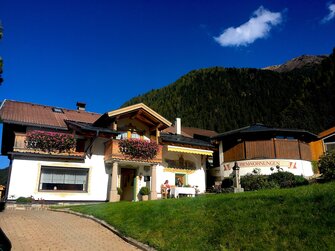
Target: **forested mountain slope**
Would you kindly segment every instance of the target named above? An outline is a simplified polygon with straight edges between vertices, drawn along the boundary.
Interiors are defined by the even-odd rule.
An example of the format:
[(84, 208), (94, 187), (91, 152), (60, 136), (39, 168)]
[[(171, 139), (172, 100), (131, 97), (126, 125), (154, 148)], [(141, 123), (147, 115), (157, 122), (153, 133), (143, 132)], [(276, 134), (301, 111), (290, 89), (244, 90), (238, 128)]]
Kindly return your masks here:
[(226, 68), (218, 67), (195, 70), (190, 72), (179, 79), (174, 83), (163, 88), (151, 91), (143, 95), (133, 98), (122, 106), (143, 102), (173, 122), (176, 117), (182, 117), (182, 125), (214, 130), (221, 132), (245, 126), (257, 122), (276, 127), (295, 128), (305, 129), (315, 133), (335, 125), (335, 48), (332, 54), (320, 63), (284, 72), (278, 72), (270, 70), (246, 68)]

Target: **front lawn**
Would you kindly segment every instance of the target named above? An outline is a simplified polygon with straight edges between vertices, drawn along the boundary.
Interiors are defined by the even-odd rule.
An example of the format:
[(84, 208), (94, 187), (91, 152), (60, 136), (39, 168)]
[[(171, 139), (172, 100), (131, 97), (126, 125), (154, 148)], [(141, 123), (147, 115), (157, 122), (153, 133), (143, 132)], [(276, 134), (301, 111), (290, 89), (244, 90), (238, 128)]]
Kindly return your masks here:
[(335, 182), (325, 184), (319, 184), (289, 189), (268, 190), (238, 194), (223, 194), (203, 196), (192, 198), (162, 200), (132, 203), (123, 202), (119, 203), (108, 203), (96, 205), (72, 206), (71, 210), (92, 215), (105, 221), (119, 230), (125, 235), (136, 239), (160, 250), (294, 250), (335, 250)]

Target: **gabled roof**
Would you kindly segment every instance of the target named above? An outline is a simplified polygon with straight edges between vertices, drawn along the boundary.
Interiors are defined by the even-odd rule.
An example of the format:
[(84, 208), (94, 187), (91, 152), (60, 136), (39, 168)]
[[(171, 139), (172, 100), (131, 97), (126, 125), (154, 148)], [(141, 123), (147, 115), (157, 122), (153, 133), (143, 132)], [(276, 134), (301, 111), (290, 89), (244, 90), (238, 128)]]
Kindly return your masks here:
[(232, 138), (244, 137), (253, 136), (257, 137), (264, 136), (269, 136), (273, 137), (278, 136), (292, 136), (306, 141), (309, 142), (317, 139), (317, 135), (314, 134), (304, 130), (294, 129), (289, 129), (275, 128), (269, 127), (259, 123), (252, 125), (222, 133), (211, 138), (213, 139), (222, 140)]
[(136, 118), (140, 120), (151, 128), (158, 128), (160, 131), (172, 125), (172, 123), (156, 112), (144, 104), (142, 103), (129, 106), (108, 112), (106, 113), (93, 124), (99, 126), (104, 125), (109, 122), (118, 120), (118, 119), (127, 117)]
[[(0, 118), (3, 123), (26, 125), (27, 126), (38, 126), (50, 128), (61, 129), (67, 129), (66, 120), (89, 123), (92, 123), (98, 119), (101, 115), (96, 113), (88, 112), (80, 110), (71, 110), (63, 108), (49, 106), (30, 103), (28, 102), (23, 102), (8, 100), (4, 100), (1, 105), (0, 110)], [(58, 109), (56, 113), (54, 110), (54, 107)]]

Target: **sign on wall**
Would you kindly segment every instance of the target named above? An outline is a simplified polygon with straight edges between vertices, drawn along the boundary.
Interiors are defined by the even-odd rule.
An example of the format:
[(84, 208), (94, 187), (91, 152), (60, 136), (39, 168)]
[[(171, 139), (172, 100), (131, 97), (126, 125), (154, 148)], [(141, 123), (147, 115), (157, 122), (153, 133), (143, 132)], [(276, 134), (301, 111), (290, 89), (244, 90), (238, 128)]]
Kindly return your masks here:
[[(286, 167), (287, 168), (292, 169), (296, 169), (297, 167), (296, 161), (276, 160), (252, 160), (248, 161), (244, 161), (238, 162), (239, 167), (242, 168), (259, 168), (266, 167), (266, 168), (270, 167), (274, 167), (274, 168), (278, 166), (282, 168)], [(234, 163), (230, 162), (232, 163), (227, 163), (223, 165), (224, 167), (224, 171), (228, 171), (233, 169)]]

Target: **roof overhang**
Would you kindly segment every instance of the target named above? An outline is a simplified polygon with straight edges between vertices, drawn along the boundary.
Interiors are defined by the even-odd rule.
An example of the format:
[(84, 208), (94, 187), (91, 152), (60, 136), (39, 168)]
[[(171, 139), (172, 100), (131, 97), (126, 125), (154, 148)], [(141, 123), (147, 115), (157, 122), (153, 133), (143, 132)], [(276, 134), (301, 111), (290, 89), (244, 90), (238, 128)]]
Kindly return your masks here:
[(53, 159), (68, 161), (79, 161), (84, 162), (85, 160), (85, 155), (66, 155), (48, 154), (41, 154), (22, 152), (8, 152), (8, 154), (6, 155), (22, 157), (26, 158), (39, 160), (40, 159), (50, 159), (55, 160)]
[(112, 135), (117, 135), (121, 133), (107, 128), (97, 127), (87, 123), (82, 122), (70, 121), (66, 120), (68, 121), (65, 121), (69, 128), (70, 129), (71, 129), (84, 134), (92, 134), (96, 136), (104, 136), (109, 137)]
[(333, 128), (330, 128), (320, 133), (319, 132), (319, 136), (318, 134), (319, 138), (323, 139), (324, 138), (329, 138), (327, 137), (331, 136), (335, 134), (335, 127), (331, 127)]
[(221, 141), (225, 140), (238, 139), (258, 138), (260, 139), (265, 137), (288, 136), (293, 136), (304, 141), (309, 142), (313, 141), (318, 139), (318, 136), (312, 133), (305, 130), (294, 129), (290, 129), (274, 128), (263, 126), (258, 125), (254, 126), (249, 126), (234, 130), (222, 133), (211, 138), (214, 140), (218, 140)]
[(62, 130), (66, 131), (68, 129), (67, 127), (57, 126), (53, 126), (45, 124), (41, 124), (25, 122), (9, 120), (1, 120), (0, 118), (0, 123), (4, 124), (8, 124), (24, 126), (36, 127), (41, 128), (45, 128), (58, 130)]

